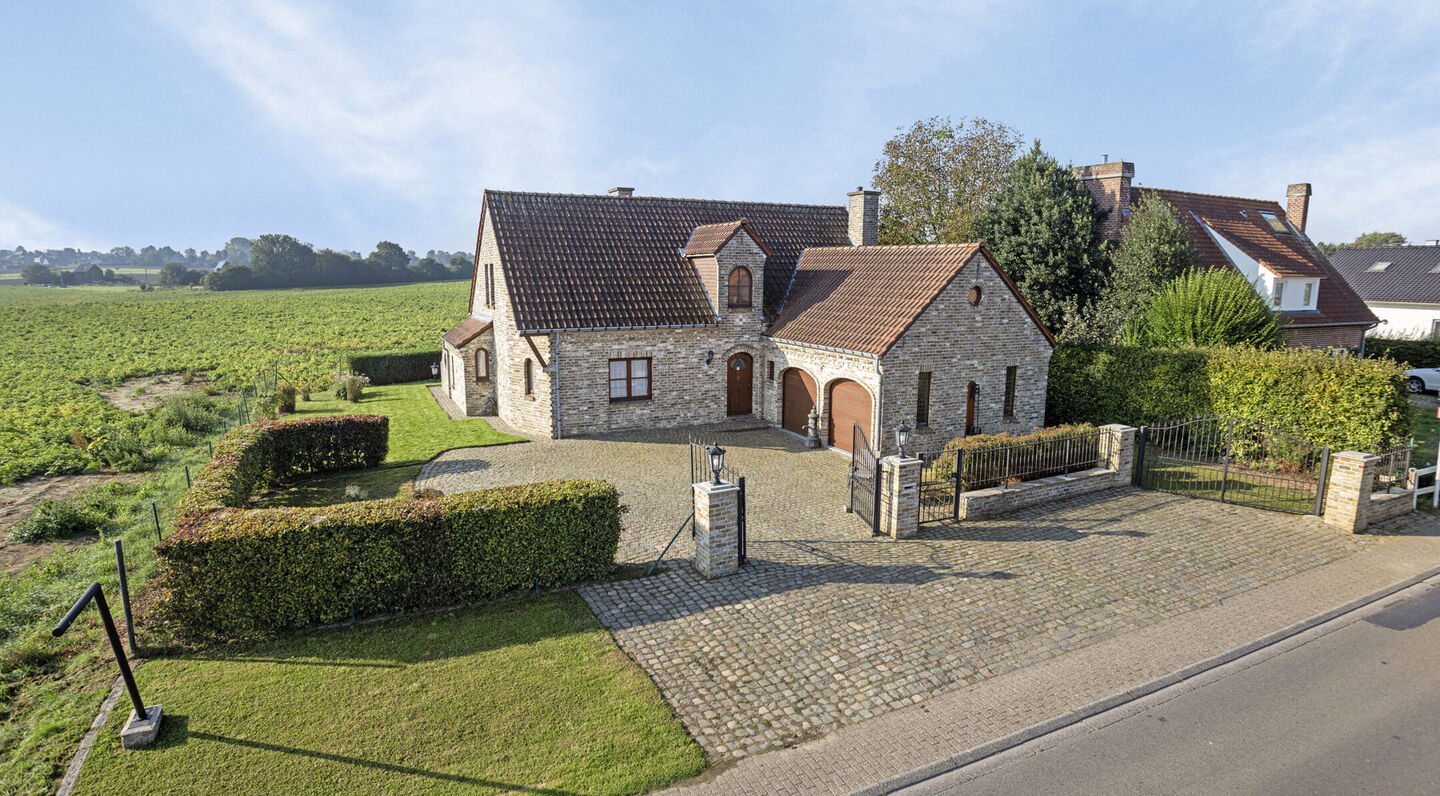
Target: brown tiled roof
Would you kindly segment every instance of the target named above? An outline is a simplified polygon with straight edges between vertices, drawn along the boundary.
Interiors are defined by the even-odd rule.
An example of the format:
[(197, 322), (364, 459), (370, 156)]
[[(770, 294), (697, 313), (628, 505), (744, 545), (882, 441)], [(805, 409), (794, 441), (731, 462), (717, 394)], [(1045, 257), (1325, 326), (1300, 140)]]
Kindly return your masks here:
[(1286, 323), (1293, 326), (1324, 324), (1374, 324), (1377, 319), (1323, 255), (1304, 235), (1276, 234), (1259, 212), (1264, 211), (1285, 219), (1286, 212), (1277, 202), (1163, 189), (1136, 187), (1131, 195), (1136, 204), (1146, 192), (1153, 192), (1174, 206), (1182, 222), (1188, 230), (1203, 267), (1231, 267), (1231, 262), (1201, 225), (1208, 226), (1241, 251), (1282, 278), (1321, 278), (1316, 310), (1282, 313)]
[(716, 255), (738, 230), (744, 229), (768, 256), (769, 250), (750, 227), (744, 218), (736, 221), (697, 226), (693, 231), (683, 253), (687, 257)]
[(442, 335), (445, 341), (458, 348), (464, 346), (491, 327), (491, 323), (471, 317), (464, 320), (453, 328)]
[[(977, 255), (993, 261), (979, 244), (967, 244), (807, 248), (796, 269), (793, 284), (779, 314), (768, 334), (771, 338), (875, 355), (887, 352), (964, 267)], [(1049, 338), (1049, 334), (1036, 317), (1036, 322)], [(1010, 282), (1012, 292), (1020, 296)]]
[(522, 332), (574, 329), (633, 328), (711, 324), (716, 318), (693, 266), (682, 254), (697, 227), (743, 220), (767, 251), (765, 290), (767, 307), (776, 305), (805, 246), (848, 244), (848, 212), (845, 207), (659, 198), (547, 194), (486, 191), (483, 212), (491, 215), (517, 325)]

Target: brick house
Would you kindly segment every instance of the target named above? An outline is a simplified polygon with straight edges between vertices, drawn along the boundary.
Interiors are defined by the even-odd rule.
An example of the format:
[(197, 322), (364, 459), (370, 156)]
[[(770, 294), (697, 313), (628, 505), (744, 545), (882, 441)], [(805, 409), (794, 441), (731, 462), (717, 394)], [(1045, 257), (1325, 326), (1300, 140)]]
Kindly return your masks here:
[(966, 432), (1028, 431), (1042, 425), (1052, 337), (981, 245), (877, 246), (878, 193), (856, 190), (844, 207), (641, 197), (617, 188), (607, 196), (486, 191), (480, 217), (469, 317), (443, 336), (442, 388), (468, 414), (494, 413), (522, 433), (555, 438), (628, 429), (693, 426), (744, 416), (805, 435), (814, 409), (819, 437), (832, 446), (849, 451), (857, 424), (873, 448), (893, 451), (893, 430), (903, 422), (917, 427), (915, 447), (932, 448)]
[(1385, 325), (1372, 331), (1385, 336), (1440, 337), (1440, 241), (1432, 240), (1423, 245), (1410, 245), (1343, 248), (1330, 257), (1332, 263), (1352, 288)]
[(1187, 229), (1203, 267), (1234, 267), (1246, 276), (1280, 316), (1289, 346), (1355, 349), (1362, 347), (1366, 331), (1376, 325), (1379, 320), (1305, 234), (1312, 185), (1305, 183), (1289, 185), (1285, 208), (1272, 201), (1133, 186), (1134, 163), (1116, 161), (1074, 168), (1073, 172), (1090, 191), (1100, 208), (1108, 213), (1100, 228), (1105, 239), (1117, 242), (1134, 205), (1147, 193), (1158, 194), (1173, 206)]

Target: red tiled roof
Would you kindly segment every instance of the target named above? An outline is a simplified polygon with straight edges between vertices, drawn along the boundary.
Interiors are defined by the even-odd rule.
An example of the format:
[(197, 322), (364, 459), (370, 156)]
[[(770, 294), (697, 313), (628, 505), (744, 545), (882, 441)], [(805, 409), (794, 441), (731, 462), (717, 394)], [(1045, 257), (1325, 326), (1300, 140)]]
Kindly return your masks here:
[(457, 348), (462, 347), (470, 342), (476, 337), (491, 327), (491, 323), (471, 317), (464, 320), (441, 336), (444, 340)]
[(698, 226), (693, 231), (683, 253), (687, 257), (716, 255), (738, 230), (744, 229), (768, 256), (769, 250), (749, 226), (746, 220), (742, 218), (736, 221)]
[(633, 328), (714, 324), (716, 318), (693, 266), (682, 254), (697, 227), (745, 221), (750, 233), (767, 248), (765, 291), (767, 307), (778, 303), (802, 250), (807, 246), (848, 244), (848, 210), (844, 207), (658, 198), (546, 194), (486, 191), (482, 214), (490, 213), (516, 321), (521, 332), (579, 329)]
[(1282, 278), (1321, 278), (1316, 310), (1281, 314), (1287, 324), (1293, 326), (1324, 324), (1373, 324), (1378, 320), (1329, 262), (1304, 235), (1276, 234), (1261, 215), (1261, 210), (1285, 219), (1286, 212), (1277, 202), (1163, 189), (1136, 187), (1131, 195), (1137, 204), (1145, 192), (1153, 192), (1171, 204), (1188, 230), (1203, 267), (1233, 266), (1230, 260), (1202, 226), (1207, 226), (1246, 255)]
[[(993, 261), (979, 244), (965, 244), (807, 248), (797, 266), (792, 287), (768, 336), (775, 339), (877, 355), (891, 348), (920, 315), (975, 256)], [(1048, 338), (1050, 333), (1035, 319)]]

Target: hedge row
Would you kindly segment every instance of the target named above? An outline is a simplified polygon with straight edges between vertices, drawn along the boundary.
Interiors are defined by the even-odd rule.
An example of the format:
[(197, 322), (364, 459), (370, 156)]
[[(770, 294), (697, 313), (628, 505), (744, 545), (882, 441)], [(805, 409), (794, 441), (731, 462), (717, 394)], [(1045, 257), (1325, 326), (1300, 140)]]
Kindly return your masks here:
[(490, 598), (519, 589), (556, 587), (603, 577), (611, 570), (617, 549), (623, 510), (616, 487), (601, 481), (552, 481), (489, 489), (430, 499), (389, 499), (311, 508), (221, 510), (194, 517), (158, 546), (157, 600), (151, 616), (183, 637), (238, 637), (341, 621), (351, 618)]
[(1440, 367), (1440, 339), (1430, 338), (1416, 339), (1370, 337), (1366, 338), (1366, 356), (1370, 358), (1387, 358), (1411, 368), (1431, 368)]
[(1391, 361), (1331, 355), (1322, 351), (1290, 348), (1271, 351), (1236, 348), (1167, 350), (1116, 346), (1061, 346), (1052, 355), (1047, 396), (1047, 423), (1124, 423), (1138, 426), (1208, 414), (1257, 420), (1277, 426), (1310, 442), (1337, 450), (1380, 451), (1407, 443), (1410, 433), (1409, 404), (1403, 381), (1403, 368)]
[(382, 385), (434, 379), (432, 366), (438, 367), (441, 355), (439, 350), (397, 351), (349, 355), (346, 360), (351, 372), (362, 374), (369, 377), (372, 385)]
[(225, 507), (242, 508), (253, 493), (290, 476), (375, 467), (382, 463), (388, 451), (388, 417), (376, 415), (345, 415), (262, 422), (242, 426), (226, 434), (216, 446), (212, 459), (179, 504), (179, 515), (202, 513)]

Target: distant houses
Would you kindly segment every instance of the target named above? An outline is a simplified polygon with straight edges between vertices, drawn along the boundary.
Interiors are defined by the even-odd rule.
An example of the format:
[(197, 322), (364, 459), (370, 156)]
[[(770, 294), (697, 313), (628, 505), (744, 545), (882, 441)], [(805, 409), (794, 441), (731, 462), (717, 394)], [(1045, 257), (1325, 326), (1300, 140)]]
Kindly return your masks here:
[(1440, 337), (1440, 240), (1431, 240), (1424, 245), (1343, 248), (1332, 255), (1329, 260), (1382, 323), (1372, 333), (1388, 337)]

